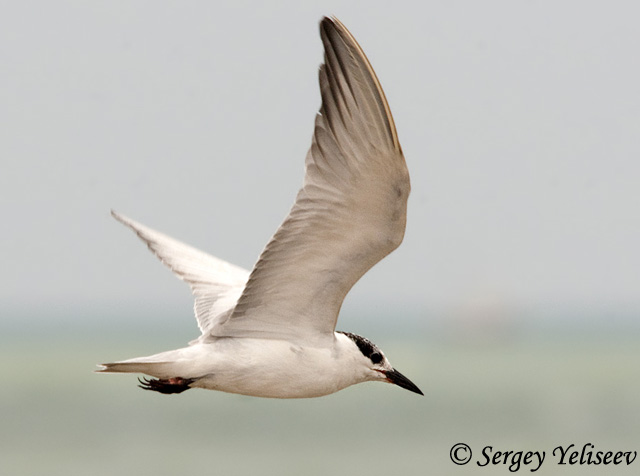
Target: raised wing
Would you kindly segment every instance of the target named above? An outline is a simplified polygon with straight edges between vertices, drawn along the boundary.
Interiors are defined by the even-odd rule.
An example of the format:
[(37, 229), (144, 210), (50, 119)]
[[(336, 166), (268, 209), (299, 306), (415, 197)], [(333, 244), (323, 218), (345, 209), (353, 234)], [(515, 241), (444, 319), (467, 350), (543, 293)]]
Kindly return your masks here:
[(199, 328), (203, 334), (207, 334), (220, 315), (231, 310), (235, 305), (240, 296), (249, 276), (248, 271), (205, 253), (112, 211), (113, 217), (133, 230), (147, 245), (152, 252), (181, 279), (187, 282), (190, 286), (195, 299), (194, 309)]
[(322, 105), (316, 119), (311, 148), (306, 158), (306, 170), (303, 186), (290, 213), (263, 251), (230, 318), (216, 323), (212, 329), (212, 335), (258, 337), (310, 342), (332, 338), (340, 308), (347, 293), (363, 274), (400, 244), (405, 232), (407, 199), (410, 191), (409, 176), (388, 105), (376, 76), (364, 53), (348, 30), (336, 19), (324, 18), (319, 27), (325, 51), (324, 63), (319, 72)]

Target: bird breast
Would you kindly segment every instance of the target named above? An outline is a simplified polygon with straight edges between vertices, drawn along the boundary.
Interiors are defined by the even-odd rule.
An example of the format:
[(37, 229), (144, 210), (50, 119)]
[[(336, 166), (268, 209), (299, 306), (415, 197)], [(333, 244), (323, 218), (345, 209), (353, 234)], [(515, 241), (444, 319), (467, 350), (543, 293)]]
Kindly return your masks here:
[(208, 344), (197, 344), (201, 358), (210, 362), (209, 371), (195, 382), (192, 386), (234, 393), (271, 398), (294, 398), (315, 397), (330, 394), (363, 380), (348, 364), (348, 357), (336, 345), (325, 347), (307, 347), (280, 340), (248, 338), (222, 338)]

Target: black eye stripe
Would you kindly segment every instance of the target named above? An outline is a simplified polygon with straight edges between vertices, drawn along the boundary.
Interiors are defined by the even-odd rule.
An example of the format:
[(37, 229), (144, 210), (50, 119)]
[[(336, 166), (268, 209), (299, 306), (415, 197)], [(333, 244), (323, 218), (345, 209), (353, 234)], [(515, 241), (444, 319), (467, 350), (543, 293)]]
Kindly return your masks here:
[(372, 342), (365, 338), (361, 336), (351, 333), (346, 332), (338, 331), (348, 337), (356, 344), (363, 355), (371, 360), (375, 364), (379, 363), (383, 360), (381, 351)]

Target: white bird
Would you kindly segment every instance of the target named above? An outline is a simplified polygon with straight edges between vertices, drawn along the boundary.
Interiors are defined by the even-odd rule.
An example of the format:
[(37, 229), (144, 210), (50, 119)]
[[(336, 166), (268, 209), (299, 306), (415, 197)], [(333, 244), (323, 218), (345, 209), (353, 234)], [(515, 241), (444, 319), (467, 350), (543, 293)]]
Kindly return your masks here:
[(335, 331), (338, 315), (345, 296), (356, 282), (374, 265), (400, 245), (405, 232), (407, 199), (410, 191), (409, 175), (386, 98), (372, 67), (353, 36), (339, 20), (325, 17), (319, 25), (325, 53), (319, 72), (322, 106), (316, 116), (311, 148), (306, 157), (304, 183), (289, 214), (265, 248), (251, 272), (204, 253), (114, 212), (113, 216), (135, 232), (158, 258), (191, 287), (195, 300), (195, 313), (202, 335), (184, 348), (118, 362), (102, 364), (99, 372), (143, 373), (155, 378), (140, 380), (141, 388), (167, 394), (181, 392), (190, 388), (201, 388), (260, 397), (295, 398), (324, 396), (364, 381), (389, 382), (422, 395), (418, 387), (394, 368), (381, 350), (367, 339), (351, 333)]

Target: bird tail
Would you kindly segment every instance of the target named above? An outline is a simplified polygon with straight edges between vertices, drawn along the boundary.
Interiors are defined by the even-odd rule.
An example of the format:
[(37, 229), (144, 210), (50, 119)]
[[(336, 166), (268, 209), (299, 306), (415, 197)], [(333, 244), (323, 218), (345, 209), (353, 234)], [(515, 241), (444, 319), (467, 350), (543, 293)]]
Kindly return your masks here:
[(98, 364), (100, 368), (94, 372), (103, 373), (141, 373), (158, 378), (170, 378), (176, 376), (175, 362), (165, 362), (126, 361), (122, 362)]
[(99, 364), (99, 369), (95, 372), (108, 373), (141, 373), (161, 379), (168, 379), (177, 377), (186, 378), (191, 378), (199, 376), (207, 372), (198, 373), (199, 369), (194, 367), (194, 362), (197, 358), (197, 350), (193, 346), (180, 349), (172, 350), (149, 356), (140, 357), (109, 363)]

